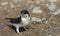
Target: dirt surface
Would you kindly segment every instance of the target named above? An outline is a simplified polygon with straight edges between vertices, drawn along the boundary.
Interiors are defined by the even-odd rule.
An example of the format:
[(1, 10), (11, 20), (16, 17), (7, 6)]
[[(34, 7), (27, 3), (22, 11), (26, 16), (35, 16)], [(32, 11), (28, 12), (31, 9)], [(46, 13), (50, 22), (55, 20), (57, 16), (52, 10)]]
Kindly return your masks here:
[[(39, 3), (35, 2), (38, 0), (0, 0), (0, 36), (60, 36), (60, 14), (54, 15), (55, 14), (50, 14), (51, 11), (46, 7), (45, 8), (45, 4), (50, 3), (48, 0), (43, 1)], [(23, 28), (23, 32), (22, 30), (19, 34), (17, 33), (16, 32), (13, 27), (8, 26), (8, 24), (11, 24), (9, 23), (4, 19), (8, 17), (9, 18), (13, 18), (21, 16), (20, 15), (20, 11), (24, 9), (27, 9), (32, 17), (37, 17), (43, 20), (40, 22), (33, 22), (35, 23), (32, 22), (28, 25), (29, 27), (25, 32)], [(42, 8), (41, 9), (43, 10), (43, 13), (40, 13), (36, 14), (37, 12), (36, 13), (32, 13), (33, 8), (37, 6)], [(60, 0), (59, 0), (55, 3), (57, 3), (57, 9), (55, 10), (60, 9)], [(32, 6), (32, 7), (31, 8), (31, 6)], [(20, 28), (20, 30), (21, 30), (21, 29)]]

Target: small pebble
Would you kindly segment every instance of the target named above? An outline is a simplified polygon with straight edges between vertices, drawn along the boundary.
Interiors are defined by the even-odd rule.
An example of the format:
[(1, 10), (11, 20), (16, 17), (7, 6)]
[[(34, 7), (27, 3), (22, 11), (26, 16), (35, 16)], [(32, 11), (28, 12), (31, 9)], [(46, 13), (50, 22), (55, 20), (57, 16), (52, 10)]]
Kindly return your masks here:
[(8, 4), (8, 2), (3, 2), (2, 1), (1, 6), (4, 6)]
[(41, 9), (40, 8), (40, 7), (35, 6), (37, 7), (33, 8), (32, 13), (37, 13), (35, 14), (42, 13), (43, 13)]

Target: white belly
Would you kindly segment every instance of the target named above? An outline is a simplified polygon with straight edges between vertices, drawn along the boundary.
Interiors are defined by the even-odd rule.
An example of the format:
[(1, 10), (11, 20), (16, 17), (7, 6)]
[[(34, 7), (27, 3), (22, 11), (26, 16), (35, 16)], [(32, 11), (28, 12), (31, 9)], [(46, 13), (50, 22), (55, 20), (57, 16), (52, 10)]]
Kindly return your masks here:
[(22, 23), (25, 25), (28, 25), (30, 21), (30, 18), (20, 18), (22, 19)]

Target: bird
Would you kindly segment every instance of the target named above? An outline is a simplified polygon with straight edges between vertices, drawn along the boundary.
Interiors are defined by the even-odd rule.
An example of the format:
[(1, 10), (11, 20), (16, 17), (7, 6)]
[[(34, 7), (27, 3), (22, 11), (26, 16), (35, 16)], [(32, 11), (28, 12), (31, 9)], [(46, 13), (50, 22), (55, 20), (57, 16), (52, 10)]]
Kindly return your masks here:
[(16, 18), (7, 18), (5, 19), (9, 21), (7, 22), (13, 23), (10, 25), (12, 25), (16, 28), (16, 32), (19, 33), (20, 33), (19, 30), (20, 27), (24, 27), (26, 30), (26, 26), (30, 23), (30, 18), (31, 20), (29, 12), (26, 10), (21, 10), (20, 14), (22, 15)]

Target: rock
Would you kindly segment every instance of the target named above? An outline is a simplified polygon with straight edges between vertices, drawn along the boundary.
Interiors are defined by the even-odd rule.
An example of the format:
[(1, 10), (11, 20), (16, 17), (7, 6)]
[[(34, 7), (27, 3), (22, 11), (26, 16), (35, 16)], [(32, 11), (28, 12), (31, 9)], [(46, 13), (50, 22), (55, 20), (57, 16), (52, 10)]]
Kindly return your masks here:
[(29, 4), (28, 7), (28, 9), (33, 9), (35, 5), (31, 4)]
[(35, 0), (35, 1), (36, 4), (40, 4), (40, 2), (45, 2), (45, 0)]
[(35, 3), (31, 0), (27, 0), (27, 3), (29, 4), (33, 3), (31, 4)]
[(33, 8), (32, 13), (38, 13), (36, 14), (41, 13), (42, 13), (42, 9), (41, 11), (40, 7), (35, 6), (37, 7)]
[(4, 6), (8, 4), (8, 2), (3, 2), (2, 1), (1, 6)]
[(39, 22), (43, 21), (39, 18), (35, 17), (30, 17), (33, 19), (31, 21)]
[(10, 8), (14, 8), (16, 6), (12, 3), (8, 4), (10, 5)]
[(57, 0), (49, 0), (49, 2), (57, 2)]
[(40, 0), (36, 0), (35, 2), (36, 4), (40, 4)]
[(57, 9), (57, 5), (54, 3), (50, 3), (52, 4), (46, 4), (46, 7), (51, 11), (55, 11)]
[(53, 35), (48, 35), (51, 36)]
[(21, 0), (11, 0), (16, 3), (23, 1)]
[(60, 9), (57, 10), (57, 11), (50, 13), (56, 15), (60, 14)]

